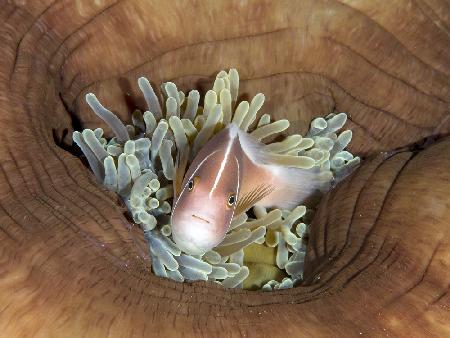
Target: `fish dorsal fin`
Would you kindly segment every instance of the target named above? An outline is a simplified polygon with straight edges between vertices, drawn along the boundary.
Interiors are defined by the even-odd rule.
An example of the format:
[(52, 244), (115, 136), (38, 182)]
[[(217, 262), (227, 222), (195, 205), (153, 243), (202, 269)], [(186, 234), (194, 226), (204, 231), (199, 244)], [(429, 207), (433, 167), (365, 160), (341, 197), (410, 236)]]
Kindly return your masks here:
[(235, 215), (238, 215), (246, 211), (253, 206), (259, 201), (274, 191), (274, 186), (269, 184), (262, 184), (257, 186), (253, 189), (249, 191), (244, 193), (243, 195), (238, 197), (238, 199), (235, 211)]
[(254, 164), (271, 164), (266, 160), (267, 154), (264, 149), (265, 145), (257, 140), (241, 129), (234, 124), (231, 125), (233, 129), (232, 134), (236, 133), (240, 145), (242, 150), (247, 156)]
[[(265, 150), (265, 145), (234, 125), (233, 129), (238, 138), (242, 151), (244, 155), (240, 159), (243, 165), (241, 174), (242, 180), (241, 190), (243, 191), (241, 200), (240, 202), (238, 197), (239, 210), (237, 207), (236, 215), (246, 210), (255, 204), (271, 208), (273, 207), (285, 209), (290, 209), (300, 204), (314, 199), (318, 192), (328, 190), (330, 178), (317, 167), (307, 169), (292, 167), (278, 163), (274, 160), (274, 156)], [(262, 197), (250, 195), (246, 198), (246, 192), (253, 190), (253, 187), (259, 186), (261, 182), (272, 185), (271, 191)]]

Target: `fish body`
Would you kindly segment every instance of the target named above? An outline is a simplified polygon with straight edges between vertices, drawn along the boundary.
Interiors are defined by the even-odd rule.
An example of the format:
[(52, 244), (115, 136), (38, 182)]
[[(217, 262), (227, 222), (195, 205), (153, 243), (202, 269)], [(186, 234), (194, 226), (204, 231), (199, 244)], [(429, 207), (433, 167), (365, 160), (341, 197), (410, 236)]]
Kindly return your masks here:
[(323, 190), (324, 184), (315, 170), (294, 168), (279, 165), (270, 161), (268, 153), (264, 151), (264, 145), (243, 131), (236, 125), (232, 123), (210, 139), (195, 157), (182, 181), (181, 189), (175, 201), (172, 214), (172, 232), (174, 240), (181, 249), (189, 254), (200, 255), (212, 249), (222, 241), (229, 229), (233, 217), (247, 210), (254, 205), (287, 209), (295, 207), (319, 190)]

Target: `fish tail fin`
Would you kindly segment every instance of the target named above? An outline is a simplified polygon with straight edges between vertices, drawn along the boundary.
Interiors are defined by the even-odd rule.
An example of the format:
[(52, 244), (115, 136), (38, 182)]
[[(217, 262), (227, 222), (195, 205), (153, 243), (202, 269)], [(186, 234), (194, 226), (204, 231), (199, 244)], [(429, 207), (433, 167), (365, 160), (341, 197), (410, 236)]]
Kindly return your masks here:
[(258, 204), (267, 207), (274, 207), (284, 209), (291, 209), (301, 204), (315, 202), (323, 192), (329, 190), (331, 186), (332, 176), (331, 172), (321, 172), (318, 168), (306, 169), (287, 167), (276, 165), (272, 165), (270, 169), (274, 176), (274, 180), (275, 190), (269, 195), (260, 201)]

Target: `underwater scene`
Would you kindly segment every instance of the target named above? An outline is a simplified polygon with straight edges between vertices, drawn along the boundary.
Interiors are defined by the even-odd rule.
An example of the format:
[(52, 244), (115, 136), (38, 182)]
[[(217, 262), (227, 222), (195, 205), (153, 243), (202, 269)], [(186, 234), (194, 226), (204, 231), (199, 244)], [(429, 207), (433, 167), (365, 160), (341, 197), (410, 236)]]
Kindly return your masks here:
[(386, 1), (378, 0), (173, 0), (0, 0), (0, 303), (0, 337), (450, 337), (450, 7), (447, 0)]

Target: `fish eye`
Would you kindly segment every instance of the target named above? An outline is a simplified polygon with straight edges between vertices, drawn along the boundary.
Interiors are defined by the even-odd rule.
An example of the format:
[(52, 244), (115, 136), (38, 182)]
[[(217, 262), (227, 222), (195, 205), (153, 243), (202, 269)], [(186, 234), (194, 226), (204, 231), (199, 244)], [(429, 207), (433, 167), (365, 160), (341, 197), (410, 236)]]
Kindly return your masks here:
[(198, 182), (199, 181), (199, 177), (196, 176), (194, 177), (190, 180), (188, 181), (187, 186), (188, 190), (191, 191), (193, 190), (195, 186)]
[(230, 207), (234, 205), (236, 201), (236, 198), (234, 194), (233, 194), (229, 196), (228, 201), (228, 206), (230, 206)]

